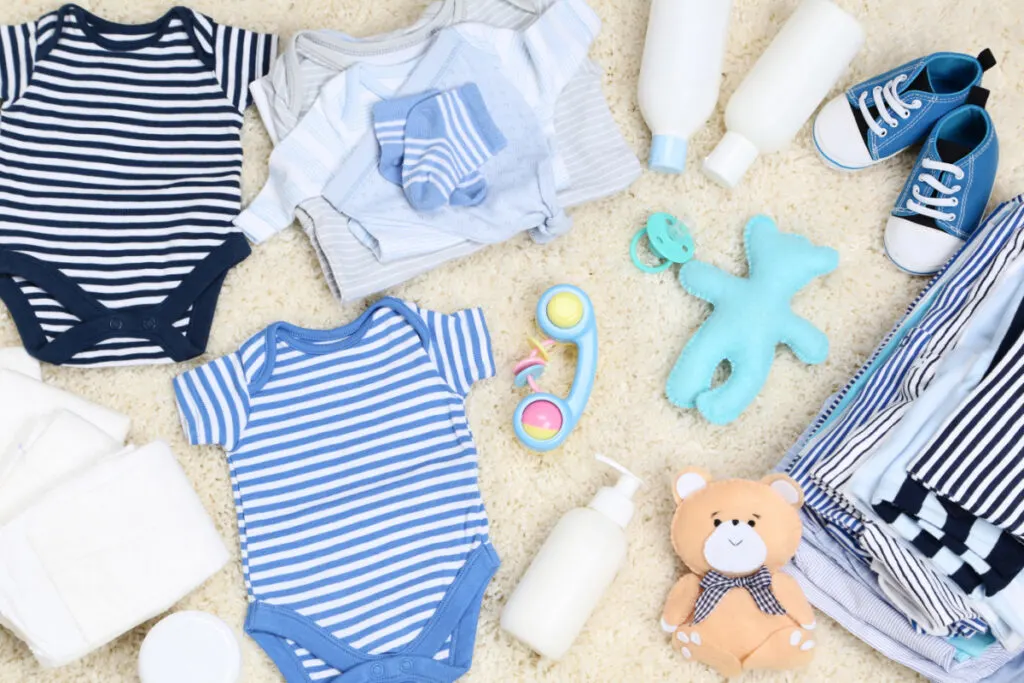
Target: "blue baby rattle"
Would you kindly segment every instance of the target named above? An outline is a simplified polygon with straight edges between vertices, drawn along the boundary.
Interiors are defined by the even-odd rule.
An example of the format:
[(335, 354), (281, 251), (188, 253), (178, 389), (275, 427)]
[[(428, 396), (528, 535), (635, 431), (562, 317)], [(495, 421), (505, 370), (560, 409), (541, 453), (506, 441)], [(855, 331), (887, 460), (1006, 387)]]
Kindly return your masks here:
[[(559, 447), (575, 427), (586, 406), (593, 387), (597, 362), (597, 328), (592, 304), (588, 296), (579, 288), (567, 283), (549, 288), (538, 301), (536, 312), (537, 322), (541, 329), (551, 339), (539, 340), (530, 337), (531, 355), (515, 366), (515, 384), (520, 387), (528, 387), (534, 392), (520, 402), (514, 414), (513, 423), (516, 434), (522, 443), (535, 451), (546, 452)], [(538, 382), (550, 358), (549, 352), (558, 342), (571, 343), (577, 346), (577, 365), (570, 391), (565, 399), (540, 390)]]

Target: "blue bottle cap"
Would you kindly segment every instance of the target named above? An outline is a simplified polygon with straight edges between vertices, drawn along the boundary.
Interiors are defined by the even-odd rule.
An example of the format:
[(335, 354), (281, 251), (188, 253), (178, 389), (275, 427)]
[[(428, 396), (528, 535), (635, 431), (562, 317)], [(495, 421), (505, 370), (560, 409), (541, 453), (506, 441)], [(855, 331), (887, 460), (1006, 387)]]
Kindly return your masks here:
[(654, 135), (649, 156), (649, 168), (657, 172), (675, 174), (681, 173), (685, 168), (687, 152), (687, 140), (680, 137), (665, 135)]

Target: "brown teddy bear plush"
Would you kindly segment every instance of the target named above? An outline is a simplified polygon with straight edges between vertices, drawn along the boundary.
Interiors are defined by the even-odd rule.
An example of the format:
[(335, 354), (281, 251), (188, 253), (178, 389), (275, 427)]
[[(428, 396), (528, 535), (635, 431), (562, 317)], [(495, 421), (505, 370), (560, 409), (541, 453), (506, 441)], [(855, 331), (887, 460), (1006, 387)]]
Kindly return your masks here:
[(809, 603), (795, 580), (779, 570), (796, 554), (803, 527), (797, 512), (803, 502), (803, 493), (796, 481), (783, 474), (772, 474), (758, 482), (736, 479), (713, 481), (707, 472), (691, 467), (678, 475), (674, 488), (677, 505), (671, 528), (672, 545), (691, 573), (680, 579), (670, 592), (662, 616), (662, 628), (673, 635), (673, 644), (687, 659), (702, 662), (729, 678), (751, 669), (791, 669), (808, 664), (813, 656), (815, 619)]

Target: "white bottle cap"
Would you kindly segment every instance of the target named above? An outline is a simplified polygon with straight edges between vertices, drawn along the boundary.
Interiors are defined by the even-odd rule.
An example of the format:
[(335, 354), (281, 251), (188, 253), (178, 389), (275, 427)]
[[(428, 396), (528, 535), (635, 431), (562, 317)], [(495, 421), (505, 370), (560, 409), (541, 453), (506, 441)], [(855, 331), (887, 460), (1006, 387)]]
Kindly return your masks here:
[(184, 611), (170, 615), (159, 622), (147, 635), (142, 644), (139, 657), (139, 676), (143, 683), (238, 683), (241, 673), (242, 656), (238, 641), (232, 629), (220, 619), (212, 615), (196, 611)]
[(718, 183), (730, 189), (736, 186), (759, 154), (759, 150), (753, 143), (743, 136), (729, 130), (703, 163), (703, 172)]
[(627, 526), (633, 515), (635, 507), (632, 498), (643, 482), (637, 477), (624, 467), (606, 456), (599, 454), (594, 457), (599, 461), (612, 467), (621, 473), (619, 480), (613, 487), (601, 487), (589, 505), (590, 508), (603, 514), (623, 529)]

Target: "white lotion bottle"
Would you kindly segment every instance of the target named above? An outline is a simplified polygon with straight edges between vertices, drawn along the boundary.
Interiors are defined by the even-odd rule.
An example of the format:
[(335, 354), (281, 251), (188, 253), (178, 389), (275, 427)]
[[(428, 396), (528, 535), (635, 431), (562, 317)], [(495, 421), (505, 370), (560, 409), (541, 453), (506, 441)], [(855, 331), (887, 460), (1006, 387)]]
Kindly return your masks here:
[(862, 28), (856, 19), (829, 0), (804, 0), (754, 65), (730, 99), (725, 116), (727, 133), (704, 162), (703, 171), (721, 185), (731, 188), (736, 186), (759, 154), (779, 151), (788, 145), (836, 83), (863, 45), (865, 36)]
[(706, 122), (713, 112), (718, 99), (732, 0), (652, 0), (639, 80), (638, 95), (640, 109), (653, 135), (649, 159), (649, 169), (665, 173), (679, 173), (685, 169), (688, 140)]
[(575, 640), (626, 558), (627, 544), (625, 530), (634, 512), (633, 496), (643, 482), (611, 459), (598, 455), (596, 459), (620, 471), (620, 478), (614, 486), (601, 488), (587, 507), (570, 510), (560, 519), (520, 581), (502, 612), (500, 627), (539, 654), (553, 660), (562, 658)]

